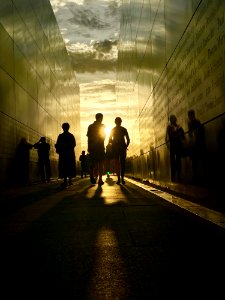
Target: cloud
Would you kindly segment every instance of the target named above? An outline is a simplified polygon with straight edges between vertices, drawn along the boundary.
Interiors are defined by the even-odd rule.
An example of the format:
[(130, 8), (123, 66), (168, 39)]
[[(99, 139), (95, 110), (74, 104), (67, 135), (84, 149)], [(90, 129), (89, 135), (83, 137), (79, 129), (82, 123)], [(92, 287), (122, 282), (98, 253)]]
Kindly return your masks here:
[(68, 47), (68, 52), (70, 56), (73, 68), (76, 73), (82, 73), (87, 72), (94, 73), (98, 71), (104, 72), (115, 71), (117, 62), (117, 48), (116, 46), (117, 42), (108, 40), (97, 42), (90, 46), (83, 44), (83, 47), (81, 44)]
[(64, 1), (56, 2), (52, 0), (51, 2), (60, 28), (68, 28), (68, 31), (62, 31), (63, 38), (69, 40), (71, 44), (78, 42), (84, 42), (89, 43), (91, 39), (98, 41), (108, 39), (114, 40), (118, 36), (119, 28), (119, 6), (118, 1), (97, 1), (85, 1), (81, 2), (75, 1), (72, 2), (68, 1)]
[(93, 1), (89, 0), (64, 1), (55, 0), (51, 0), (58, 24), (65, 42), (68, 53), (70, 56), (73, 68), (76, 74), (101, 72), (106, 73), (116, 71), (117, 56), (118, 56), (117, 46), (119, 33), (119, 1), (115, 0), (97, 0)]

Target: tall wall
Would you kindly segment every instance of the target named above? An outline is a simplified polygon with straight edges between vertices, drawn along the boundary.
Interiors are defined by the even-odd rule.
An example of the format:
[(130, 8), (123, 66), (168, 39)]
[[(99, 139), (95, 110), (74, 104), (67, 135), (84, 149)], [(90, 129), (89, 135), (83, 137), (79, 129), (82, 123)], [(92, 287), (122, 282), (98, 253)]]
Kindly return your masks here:
[[(194, 109), (197, 117), (204, 124), (206, 141), (206, 156), (203, 174), (206, 178), (208, 184), (217, 183), (224, 171), (225, 109), (225, 2), (221, 0), (128, 0), (122, 0), (121, 15), (121, 28), (119, 46), (117, 97), (118, 104), (126, 99), (129, 113), (131, 144), (128, 154), (127, 174), (138, 178), (161, 182), (170, 182), (170, 162), (168, 146), (165, 142), (165, 134), (169, 116), (175, 114), (179, 123), (184, 129), (188, 141), (187, 113), (188, 109)], [(183, 157), (182, 162), (182, 182), (191, 183), (192, 178), (191, 161), (189, 157)]]
[[(80, 103), (79, 88), (61, 35), (49, 0), (0, 0), (0, 7), (0, 101), (0, 181), (11, 180), (16, 181), (20, 175), (20, 171), (16, 169), (15, 155), (20, 141), (25, 138), (27, 142), (33, 144), (39, 140), (41, 136), (46, 136), (51, 146), (50, 156), (52, 169), (52, 176), (58, 176), (57, 166), (58, 158), (54, 146), (58, 134), (62, 132), (61, 126), (63, 122), (70, 122), (70, 132), (74, 134), (77, 141), (76, 156), (80, 155)], [(30, 154), (29, 171), (30, 181), (39, 179), (37, 164), (37, 150), (31, 149)]]

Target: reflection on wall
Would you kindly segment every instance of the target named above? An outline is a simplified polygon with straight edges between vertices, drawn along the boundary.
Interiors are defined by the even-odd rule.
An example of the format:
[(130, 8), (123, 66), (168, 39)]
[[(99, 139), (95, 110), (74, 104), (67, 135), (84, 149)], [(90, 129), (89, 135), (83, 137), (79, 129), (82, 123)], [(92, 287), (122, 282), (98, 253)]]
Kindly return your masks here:
[[(127, 92), (127, 111), (129, 111), (129, 129), (132, 139), (129, 151), (128, 166), (129, 175), (139, 178), (164, 182), (170, 182), (170, 156), (168, 144), (165, 143), (165, 134), (170, 114), (176, 115), (178, 124), (182, 126), (185, 132), (186, 142), (190, 147), (190, 136), (188, 132), (188, 110), (193, 109), (197, 117), (204, 125), (205, 131), (206, 155), (204, 168), (200, 170), (202, 182), (198, 184), (216, 183), (219, 179), (219, 167), (222, 172), (224, 165), (218, 140), (218, 136), (224, 135), (225, 103), (225, 2), (221, 0), (192, 0), (147, 0), (141, 1), (135, 0), (129, 1), (122, 1), (121, 29), (119, 47), (117, 101), (122, 103)], [(192, 160), (190, 156), (181, 157), (182, 170), (181, 181), (185, 183), (191, 183), (193, 178), (192, 169)]]
[[(80, 155), (80, 108), (79, 87), (70, 64), (69, 58), (49, 1), (45, 0), (0, 0), (0, 40), (1, 44), (0, 51), (0, 126), (1, 130), (0, 143), (0, 181), (13, 178), (15, 153), (20, 140), (25, 138), (27, 142), (33, 144), (39, 140), (41, 136), (46, 136), (51, 146), (51, 161), (53, 177), (58, 175), (57, 166), (58, 156), (55, 151), (54, 146), (58, 134), (62, 132), (61, 124), (68, 121), (71, 126), (70, 130), (75, 136), (77, 141), (76, 154)], [(37, 168), (37, 153), (33, 148), (30, 152), (30, 180), (39, 179)]]

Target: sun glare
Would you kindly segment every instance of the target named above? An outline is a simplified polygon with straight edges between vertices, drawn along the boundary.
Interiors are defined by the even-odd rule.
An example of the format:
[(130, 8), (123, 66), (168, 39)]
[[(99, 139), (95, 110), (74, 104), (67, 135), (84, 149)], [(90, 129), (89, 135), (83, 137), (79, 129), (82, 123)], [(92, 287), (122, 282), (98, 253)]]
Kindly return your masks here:
[(107, 127), (106, 125), (105, 129), (106, 137), (105, 141), (108, 142), (108, 141), (110, 134), (112, 128), (111, 127)]

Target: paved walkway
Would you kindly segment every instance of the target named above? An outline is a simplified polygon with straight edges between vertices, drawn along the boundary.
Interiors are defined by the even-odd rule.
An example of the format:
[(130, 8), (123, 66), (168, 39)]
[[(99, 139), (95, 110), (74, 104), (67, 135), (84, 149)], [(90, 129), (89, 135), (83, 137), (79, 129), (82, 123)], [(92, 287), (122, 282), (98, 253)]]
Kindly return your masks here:
[(139, 185), (128, 178), (126, 185), (116, 186), (116, 178), (106, 178), (103, 187), (91, 185), (88, 179), (76, 180), (74, 185), (65, 190), (60, 190), (58, 181), (43, 185), (36, 184), (26, 188), (8, 190), (2, 193), (1, 226), (1, 290), (4, 300), (17, 298), (30, 299), (48, 298), (53, 299), (138, 299), (161, 299), (165, 298), (186, 299), (196, 297), (217, 299), (223, 291), (223, 273), (225, 265), (225, 240), (224, 215), (216, 213), (212, 219), (213, 211), (207, 210), (203, 219), (200, 215), (201, 207), (185, 202), (185, 210), (182, 205), (182, 199), (151, 188)]

